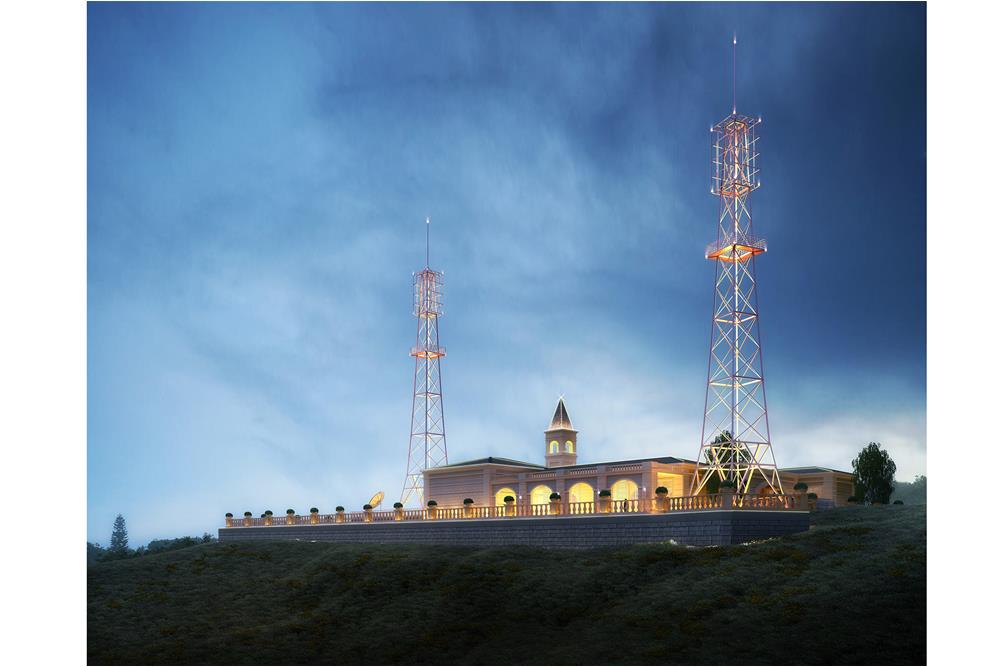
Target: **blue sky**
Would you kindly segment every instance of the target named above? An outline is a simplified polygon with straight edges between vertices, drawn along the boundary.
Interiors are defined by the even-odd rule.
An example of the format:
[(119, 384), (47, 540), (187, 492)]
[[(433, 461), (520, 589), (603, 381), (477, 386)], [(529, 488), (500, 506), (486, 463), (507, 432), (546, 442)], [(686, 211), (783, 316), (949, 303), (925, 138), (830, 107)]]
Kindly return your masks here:
[(377, 489), (398, 496), (405, 470), (412, 384), (411, 273), (423, 266), (424, 216), (432, 216), (432, 265), (445, 271), (444, 382), (449, 454), (453, 461), (488, 455), (542, 461), (542, 432), (561, 393), (579, 430), (581, 461), (667, 455), (695, 458), (701, 426), (713, 272), (702, 251), (713, 235), (717, 203), (708, 193), (708, 127), (728, 113), (731, 102), (731, 34), (739, 33), (738, 108), (762, 116), (762, 188), (754, 195), (754, 228), (768, 239), (769, 252), (757, 265), (772, 437), (779, 466), (818, 464), (849, 470), (851, 457), (871, 439), (888, 447), (903, 481), (925, 472), (926, 160), (925, 9), (917, 4), (409, 5), (127, 4), (88, 4), (88, 537), (106, 544), (115, 513), (126, 515), (133, 542), (215, 530), (226, 511), (359, 507)]

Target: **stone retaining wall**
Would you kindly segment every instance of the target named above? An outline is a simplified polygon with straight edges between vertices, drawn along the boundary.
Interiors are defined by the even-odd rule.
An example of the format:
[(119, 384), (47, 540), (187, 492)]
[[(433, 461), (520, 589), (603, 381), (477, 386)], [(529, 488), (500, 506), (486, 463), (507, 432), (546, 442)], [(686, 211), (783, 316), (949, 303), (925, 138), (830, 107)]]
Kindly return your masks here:
[(368, 543), (413, 543), (481, 546), (528, 545), (550, 547), (581, 548), (673, 540), (681, 544), (700, 546), (733, 544), (809, 530), (809, 513), (804, 511), (728, 510), (709, 510), (693, 512), (673, 512), (661, 514), (620, 514), (532, 518), (421, 521), (219, 528), (219, 541), (224, 542), (246, 540), (293, 540)]

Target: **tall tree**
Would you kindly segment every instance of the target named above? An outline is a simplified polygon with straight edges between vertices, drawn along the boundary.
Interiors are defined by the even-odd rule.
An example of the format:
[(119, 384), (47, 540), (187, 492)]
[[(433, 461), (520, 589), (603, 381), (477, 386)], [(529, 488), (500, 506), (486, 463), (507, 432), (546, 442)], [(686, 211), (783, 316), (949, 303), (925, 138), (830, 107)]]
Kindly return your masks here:
[(124, 517), (118, 513), (114, 523), (109, 547), (109, 551), (119, 555), (127, 553), (128, 549), (128, 534)]
[(855, 481), (855, 495), (866, 503), (878, 502), (887, 504), (894, 489), (894, 478), (896, 466), (885, 449), (881, 448), (880, 443), (871, 442), (860, 451), (857, 457), (852, 462)]

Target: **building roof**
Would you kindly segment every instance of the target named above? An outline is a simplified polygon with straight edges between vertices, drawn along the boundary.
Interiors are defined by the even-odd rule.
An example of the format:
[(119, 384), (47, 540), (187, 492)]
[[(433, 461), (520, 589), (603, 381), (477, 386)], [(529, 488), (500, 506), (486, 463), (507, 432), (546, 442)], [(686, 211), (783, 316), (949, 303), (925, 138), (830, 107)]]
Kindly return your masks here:
[(550, 424), (547, 431), (560, 430), (575, 430), (569, 417), (562, 397), (560, 397)]
[(831, 472), (848, 475), (854, 475), (852, 473), (824, 467), (810, 466), (803, 467), (781, 468), (780, 467), (779, 472), (787, 472), (805, 474), (815, 474), (827, 472)]
[(537, 464), (499, 457), (488, 457), (465, 461), (439, 466), (433, 469), (441, 469), (474, 465), (493, 464), (530, 468), (540, 470), (558, 470), (591, 467), (601, 465), (619, 465), (652, 461), (667, 464), (686, 463), (693, 464), (695, 461), (673, 457), (648, 457), (628, 460), (608, 461), (586, 463), (563, 466), (556, 466), (548, 467)]
[(436, 469), (466, 466), (470, 465), (489, 464), (494, 464), (533, 468), (538, 469), (545, 469), (542, 465), (505, 458), (489, 456), (482, 458), (437, 466)]

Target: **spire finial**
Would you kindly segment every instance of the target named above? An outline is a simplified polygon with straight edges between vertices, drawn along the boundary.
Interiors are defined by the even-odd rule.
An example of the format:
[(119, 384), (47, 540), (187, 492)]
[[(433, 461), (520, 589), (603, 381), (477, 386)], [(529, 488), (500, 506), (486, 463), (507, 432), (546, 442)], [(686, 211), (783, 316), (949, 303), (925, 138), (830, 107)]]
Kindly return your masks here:
[(426, 267), (429, 268), (429, 232), (431, 220), (428, 215), (426, 218)]
[(736, 110), (736, 47), (737, 41), (735, 31), (733, 37), (733, 104), (732, 111), (735, 116)]

